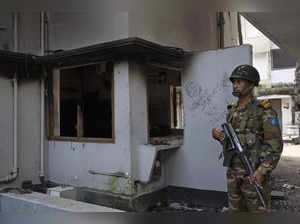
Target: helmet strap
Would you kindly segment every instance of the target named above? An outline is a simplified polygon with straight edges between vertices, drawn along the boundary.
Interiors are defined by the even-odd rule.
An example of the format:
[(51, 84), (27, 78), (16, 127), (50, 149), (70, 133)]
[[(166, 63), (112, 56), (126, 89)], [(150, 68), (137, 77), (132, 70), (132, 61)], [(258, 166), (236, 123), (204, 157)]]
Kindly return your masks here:
[(252, 92), (252, 91), (254, 87), (252, 84), (253, 83), (248, 82), (246, 86), (240, 91), (234, 91), (233, 90), (232, 95), (236, 97), (241, 97), (246, 95), (251, 92)]
[(246, 87), (245, 85), (245, 88), (241, 90), (241, 95), (246, 95), (251, 92), (252, 92), (253, 87), (252, 86), (249, 82)]

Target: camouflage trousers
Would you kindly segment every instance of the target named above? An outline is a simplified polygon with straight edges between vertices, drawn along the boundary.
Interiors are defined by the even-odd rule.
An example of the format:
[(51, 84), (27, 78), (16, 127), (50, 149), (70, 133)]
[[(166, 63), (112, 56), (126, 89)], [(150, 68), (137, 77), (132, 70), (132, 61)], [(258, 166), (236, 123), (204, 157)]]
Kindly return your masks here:
[(244, 212), (267, 212), (271, 207), (271, 192), (270, 177), (268, 176), (265, 177), (262, 185), (263, 187), (263, 196), (266, 203), (267, 209), (263, 208), (253, 185), (249, 183), (249, 180), (246, 175), (246, 171), (239, 165), (235, 165), (227, 169), (227, 181), (228, 201), (229, 211)]

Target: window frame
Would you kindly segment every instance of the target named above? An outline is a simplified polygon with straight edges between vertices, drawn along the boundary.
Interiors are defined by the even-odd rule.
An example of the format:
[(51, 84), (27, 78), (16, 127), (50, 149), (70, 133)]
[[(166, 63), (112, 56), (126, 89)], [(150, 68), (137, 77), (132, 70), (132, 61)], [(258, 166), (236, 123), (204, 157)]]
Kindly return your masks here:
[[(80, 137), (73, 137), (61, 136), (57, 134), (60, 130), (60, 92), (61, 82), (60, 84), (61, 76), (61, 70), (76, 68), (93, 65), (96, 65), (102, 62), (98, 62), (96, 63), (90, 63), (71, 66), (56, 67), (52, 69), (52, 76), (49, 81), (51, 82), (50, 88), (51, 96), (52, 96), (49, 102), (47, 115), (47, 119), (48, 139), (51, 140), (60, 141), (83, 142), (106, 143), (115, 143), (115, 117), (114, 106), (115, 108), (114, 101), (114, 69), (112, 69), (111, 74), (112, 75), (111, 82), (111, 100), (112, 122), (112, 138), (102, 138)], [(111, 61), (107, 61), (107, 63), (109, 62)]]
[(287, 69), (291, 69), (296, 68), (296, 62), (295, 60), (295, 65), (279, 66), (274, 66), (274, 54), (277, 52), (279, 52), (279, 54), (284, 54), (282, 55), (288, 57), (289, 60), (294, 60), (285, 53), (285, 51), (280, 48), (277, 49), (272, 49), (270, 50), (271, 66), (271, 71), (283, 70)]
[[(173, 129), (180, 129), (184, 130), (184, 118), (183, 103), (182, 86), (177, 86), (171, 85), (169, 86), (170, 90), (170, 128)], [(178, 108), (177, 99), (177, 92), (179, 88), (180, 95), (180, 104), (181, 110), (179, 118), (178, 117)], [(178, 121), (179, 123), (179, 124), (177, 123)]]
[[(170, 119), (168, 123), (170, 131), (172, 129), (174, 129), (180, 131), (182, 131), (182, 134), (179, 134), (183, 141), (185, 125), (183, 124), (185, 123), (183, 107), (183, 95), (181, 96), (182, 104), (182, 117), (183, 127), (181, 128), (176, 128), (171, 124), (174, 123), (174, 117), (172, 114), (172, 106), (176, 111), (176, 104), (175, 102), (175, 106), (172, 100), (172, 94), (174, 97), (174, 92), (176, 96), (176, 91), (177, 90), (173, 91), (171, 87), (175, 89), (179, 87), (181, 88), (181, 92), (182, 94), (182, 75), (183, 75), (181, 71), (176, 70), (163, 67), (160, 67), (156, 65), (150, 64), (146, 65), (151, 67), (155, 70), (156, 68), (156, 72), (153, 73), (159, 73), (161, 69), (162, 70), (165, 71), (178, 72), (178, 74), (180, 78), (180, 85), (173, 85), (175, 84), (168, 85), (169, 103), (168, 101), (170, 111), (168, 112), (169, 116)], [(151, 91), (149, 79), (147, 81), (147, 144), (152, 144), (157, 145), (158, 143), (154, 141), (158, 140), (163, 139), (169, 140), (167, 138), (172, 136), (173, 135), (161, 136), (155, 136), (151, 135), (151, 124), (150, 120), (151, 112), (150, 110), (151, 106)], [(174, 109), (173, 112), (174, 114)]]

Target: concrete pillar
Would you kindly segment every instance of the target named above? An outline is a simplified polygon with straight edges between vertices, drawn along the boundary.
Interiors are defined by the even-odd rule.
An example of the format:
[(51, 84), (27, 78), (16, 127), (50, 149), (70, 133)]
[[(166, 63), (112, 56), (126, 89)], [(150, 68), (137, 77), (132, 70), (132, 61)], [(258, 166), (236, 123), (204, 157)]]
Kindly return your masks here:
[(131, 166), (131, 172), (133, 177), (135, 177), (137, 172), (136, 161), (136, 150), (138, 150), (139, 145), (147, 144), (148, 133), (147, 132), (148, 124), (148, 120), (147, 109), (148, 111), (147, 102), (147, 78), (142, 65), (136, 61), (130, 60), (129, 63), (129, 77), (130, 111), (130, 123), (131, 131), (130, 135), (131, 141), (130, 140), (131, 146), (131, 157), (132, 161)]
[(300, 64), (298, 61), (296, 64), (295, 76), (295, 80), (296, 84), (295, 91), (296, 96), (295, 99), (296, 103), (296, 107), (298, 107), (297, 110), (299, 110), (300, 108)]
[[(295, 111), (300, 111), (300, 63), (298, 62), (296, 63), (295, 78), (295, 85), (296, 83), (295, 90), (295, 105), (293, 109), (293, 122), (295, 122)], [(298, 138), (294, 140), (294, 143), (300, 143), (300, 135)], [(300, 125), (299, 128), (298, 133), (300, 133)]]

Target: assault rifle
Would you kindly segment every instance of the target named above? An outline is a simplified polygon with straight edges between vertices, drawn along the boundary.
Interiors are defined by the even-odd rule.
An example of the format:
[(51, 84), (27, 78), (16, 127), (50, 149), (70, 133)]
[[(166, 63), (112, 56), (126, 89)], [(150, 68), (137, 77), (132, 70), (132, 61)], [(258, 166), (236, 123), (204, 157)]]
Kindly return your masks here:
[[(235, 132), (230, 123), (226, 123), (222, 124), (222, 126), (223, 129), (225, 134), (229, 140), (231, 144), (232, 149), (237, 153), (243, 166), (246, 171), (248, 176), (252, 179), (253, 179), (253, 173), (254, 175), (253, 169), (246, 155)], [(257, 193), (259, 199), (263, 207), (266, 208), (265, 202), (262, 195), (262, 187), (258, 184), (256, 180), (254, 180), (254, 186)]]

